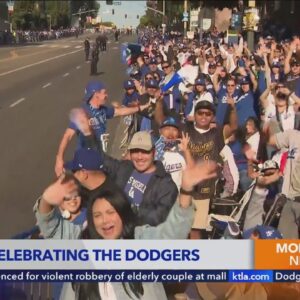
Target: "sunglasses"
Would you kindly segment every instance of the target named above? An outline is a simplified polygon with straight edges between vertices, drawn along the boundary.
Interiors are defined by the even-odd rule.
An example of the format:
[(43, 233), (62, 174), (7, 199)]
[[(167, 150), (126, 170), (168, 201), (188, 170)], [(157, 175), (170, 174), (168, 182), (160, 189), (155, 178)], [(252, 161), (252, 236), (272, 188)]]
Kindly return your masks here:
[(227, 87), (234, 87), (236, 85), (232, 84), (227, 84)]
[(197, 111), (197, 115), (199, 116), (203, 116), (210, 117), (213, 115), (212, 112), (206, 111), (199, 111), (201, 110)]
[(80, 195), (79, 194), (75, 194), (73, 195), (69, 195), (64, 197), (63, 200), (64, 201), (76, 200), (79, 196), (80, 198)]
[(162, 66), (162, 69), (166, 69), (170, 67), (169, 65), (165, 66)]
[(145, 80), (152, 80), (154, 78), (152, 77), (145, 77)]

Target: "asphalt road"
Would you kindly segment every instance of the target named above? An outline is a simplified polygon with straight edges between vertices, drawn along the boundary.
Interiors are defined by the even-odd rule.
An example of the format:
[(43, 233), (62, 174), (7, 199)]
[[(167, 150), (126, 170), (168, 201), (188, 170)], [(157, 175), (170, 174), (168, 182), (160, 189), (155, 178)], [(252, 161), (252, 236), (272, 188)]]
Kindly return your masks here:
[[(54, 170), (55, 156), (59, 142), (68, 123), (68, 114), (71, 108), (81, 106), (85, 86), (91, 78), (96, 78), (104, 82), (107, 86), (109, 97), (108, 104), (112, 101), (120, 101), (123, 93), (122, 86), (123, 81), (126, 77), (125, 68), (120, 59), (120, 47), (122, 42), (135, 39), (132, 37), (124, 37), (117, 43), (111, 39), (108, 45), (108, 51), (100, 54), (97, 76), (90, 77), (90, 64), (84, 61), (83, 36), (72, 38), (21, 47), (6, 47), (0, 48), (0, 135), (1, 139), (0, 156), (0, 238), (9, 238), (15, 234), (31, 228), (34, 224), (35, 220), (32, 208), (37, 198), (48, 184), (55, 179)], [(122, 133), (120, 117), (109, 121), (108, 130), (110, 137), (109, 152), (116, 157), (121, 154), (118, 148)], [(76, 143), (72, 143), (66, 154), (66, 159), (71, 159)], [(96, 35), (89, 36), (94, 39)]]

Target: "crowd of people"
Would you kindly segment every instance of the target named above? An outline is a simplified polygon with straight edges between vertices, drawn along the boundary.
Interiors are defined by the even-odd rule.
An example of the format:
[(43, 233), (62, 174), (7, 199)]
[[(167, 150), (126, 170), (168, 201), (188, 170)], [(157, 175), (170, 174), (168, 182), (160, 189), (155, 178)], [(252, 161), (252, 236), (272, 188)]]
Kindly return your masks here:
[(54, 40), (73, 36), (77, 36), (83, 33), (83, 29), (72, 27), (73, 28), (68, 28), (45, 30), (14, 30), (13, 32), (5, 31), (0, 31), (0, 45), (12, 44), (35, 43), (50, 40)]
[[(107, 104), (108, 94), (104, 83), (93, 79), (87, 83), (82, 106), (70, 111), (70, 123), (63, 136), (56, 156), (55, 171), (57, 180), (48, 187), (37, 201), (34, 209), (40, 237), (47, 239), (201, 239), (215, 238), (211, 229), (218, 230), (218, 237), (226, 239), (259, 238), (299, 238), (300, 202), (300, 136), (299, 109), (300, 99), (299, 62), (300, 41), (298, 35), (289, 40), (279, 41), (270, 36), (261, 36), (254, 51), (250, 50), (241, 35), (238, 44), (229, 44), (223, 36), (217, 42), (207, 37), (202, 40), (189, 40), (175, 33), (168, 38), (158, 31), (149, 29), (138, 32), (140, 45), (137, 52), (131, 51), (131, 63), (129, 77), (123, 82), (124, 96), (120, 105)], [(57, 299), (168, 299), (161, 283), (91, 283), (65, 284), (57, 288)], [(107, 120), (122, 115), (127, 128), (122, 147), (124, 152), (121, 160), (111, 157), (106, 150)], [(64, 154), (73, 137), (77, 137), (77, 148), (71, 161), (65, 161)], [(223, 293), (257, 293), (248, 289), (236, 291), (234, 285), (228, 285)], [(199, 284), (193, 292), (190, 286), (185, 293), (197, 293), (205, 298)], [(267, 299), (268, 289), (260, 284), (262, 299)], [(238, 210), (240, 216), (237, 220), (232, 214), (232, 209)], [(210, 287), (210, 293), (216, 292), (217, 287)], [(295, 299), (292, 289), (289, 299)]]

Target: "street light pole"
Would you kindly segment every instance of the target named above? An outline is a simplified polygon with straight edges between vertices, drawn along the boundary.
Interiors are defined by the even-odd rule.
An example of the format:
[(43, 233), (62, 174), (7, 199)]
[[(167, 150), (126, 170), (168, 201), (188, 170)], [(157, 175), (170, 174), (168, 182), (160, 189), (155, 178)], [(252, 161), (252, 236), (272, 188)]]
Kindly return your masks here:
[[(184, 37), (188, 36), (187, 35), (187, 23), (189, 22), (185, 21), (184, 22)], [(188, 4), (187, 6), (187, 0), (184, 0), (184, 12), (187, 13), (187, 8)]]

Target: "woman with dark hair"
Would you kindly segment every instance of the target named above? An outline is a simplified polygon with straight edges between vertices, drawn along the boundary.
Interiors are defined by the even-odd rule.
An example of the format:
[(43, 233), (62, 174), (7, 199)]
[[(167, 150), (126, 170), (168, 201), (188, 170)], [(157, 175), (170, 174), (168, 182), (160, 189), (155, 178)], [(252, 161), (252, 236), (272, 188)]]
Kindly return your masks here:
[[(141, 226), (136, 226), (134, 214), (128, 201), (121, 191), (117, 190), (111, 191), (104, 191), (94, 196), (89, 203), (87, 211), (87, 228), (83, 230), (83, 226), (73, 224), (62, 219), (57, 208), (66, 198), (78, 194), (78, 188), (75, 179), (70, 178), (67, 182), (60, 178), (46, 189), (41, 197), (37, 202), (35, 206), (35, 211), (38, 224), (45, 238), (68, 239), (77, 239), (81, 238), (94, 239), (186, 239), (193, 223), (194, 208), (190, 194), (195, 186), (200, 182), (210, 179), (216, 176), (216, 164), (211, 162), (204, 163), (197, 163), (187, 167), (182, 176), (182, 183), (179, 197), (171, 210), (167, 219), (165, 222), (155, 227), (147, 225)], [(161, 283), (90, 283), (74, 283), (72, 289), (70, 284), (65, 283), (60, 299), (76, 299), (83, 300), (87, 299), (100, 300), (112, 299), (117, 300), (135, 299), (150, 300), (163, 300), (167, 299), (163, 287)]]

